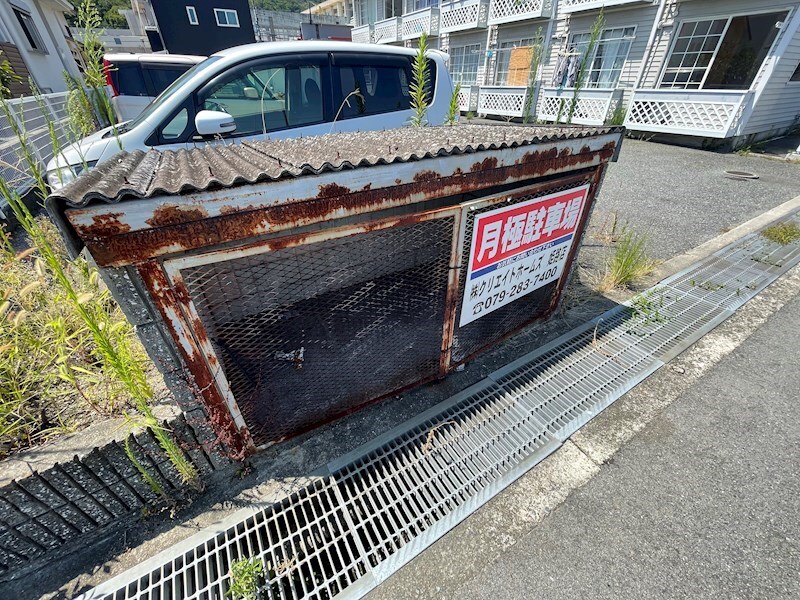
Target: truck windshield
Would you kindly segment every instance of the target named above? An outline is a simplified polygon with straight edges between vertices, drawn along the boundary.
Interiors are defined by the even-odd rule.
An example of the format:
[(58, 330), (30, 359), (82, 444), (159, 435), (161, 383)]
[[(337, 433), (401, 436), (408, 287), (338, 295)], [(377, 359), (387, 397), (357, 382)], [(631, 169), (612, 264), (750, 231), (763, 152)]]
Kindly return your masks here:
[(131, 130), (147, 119), (150, 115), (177, 93), (182, 88), (184, 83), (196, 74), (209, 68), (222, 57), (216, 56), (212, 56), (192, 67), (180, 76), (150, 103), (134, 120), (122, 125), (119, 129), (120, 132)]

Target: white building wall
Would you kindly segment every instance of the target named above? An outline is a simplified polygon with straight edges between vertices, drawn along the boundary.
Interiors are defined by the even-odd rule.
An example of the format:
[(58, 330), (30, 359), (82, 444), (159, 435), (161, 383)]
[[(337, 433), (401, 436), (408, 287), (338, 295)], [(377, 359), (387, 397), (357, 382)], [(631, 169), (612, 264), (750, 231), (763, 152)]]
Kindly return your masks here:
[(4, 25), (4, 32), (9, 37), (9, 41), (17, 47), (35, 82), (42, 92), (58, 92), (67, 90), (63, 75), (65, 69), (76, 75), (78, 70), (65, 39), (62, 11), (49, 0), (27, 0), (16, 5), (30, 13), (47, 52), (48, 53), (32, 50), (8, 0), (0, 0), (0, 19)]
[[(787, 44), (779, 56), (774, 57), (776, 63), (767, 81), (761, 82), (757, 81), (756, 84), (762, 83), (763, 89), (756, 92), (758, 94), (752, 112), (746, 122), (741, 133), (745, 135), (760, 133), (764, 134), (779, 131), (800, 124), (800, 82), (789, 82), (790, 78), (800, 62), (800, 14), (800, 7), (796, 7), (795, 11), (786, 25)], [(781, 38), (775, 41), (780, 44)]]

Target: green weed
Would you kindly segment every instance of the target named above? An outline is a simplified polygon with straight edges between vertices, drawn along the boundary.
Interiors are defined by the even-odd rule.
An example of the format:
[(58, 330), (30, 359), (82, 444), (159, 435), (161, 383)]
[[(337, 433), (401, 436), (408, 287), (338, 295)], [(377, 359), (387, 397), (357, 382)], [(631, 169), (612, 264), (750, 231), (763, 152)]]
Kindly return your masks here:
[(264, 583), (264, 569), (262, 561), (258, 558), (255, 557), (251, 558), (243, 558), (235, 561), (231, 564), (230, 575), (230, 580), (227, 594), (234, 600), (256, 600), (259, 589)]
[(605, 273), (598, 286), (598, 291), (605, 292), (615, 288), (623, 288), (652, 272), (656, 265), (655, 261), (648, 257), (647, 251), (648, 237), (644, 234), (637, 233), (625, 225), (620, 233), (611, 259), (607, 262)]
[(426, 54), (427, 50), (427, 36), (423, 33), (419, 40), (419, 44), (412, 68), (412, 80), (409, 87), (411, 95), (411, 106), (413, 114), (409, 122), (412, 127), (419, 127), (424, 126), (427, 122), (426, 117), (429, 105), (428, 89), (430, 78)]
[(800, 227), (795, 223), (790, 221), (781, 223), (765, 228), (761, 233), (762, 237), (774, 243), (782, 245), (786, 245), (794, 242), (800, 240)]
[(457, 123), (459, 110), (459, 101), (458, 97), (461, 90), (461, 83), (456, 83), (453, 93), (451, 97), (447, 115), (445, 123), (449, 125), (453, 125)]

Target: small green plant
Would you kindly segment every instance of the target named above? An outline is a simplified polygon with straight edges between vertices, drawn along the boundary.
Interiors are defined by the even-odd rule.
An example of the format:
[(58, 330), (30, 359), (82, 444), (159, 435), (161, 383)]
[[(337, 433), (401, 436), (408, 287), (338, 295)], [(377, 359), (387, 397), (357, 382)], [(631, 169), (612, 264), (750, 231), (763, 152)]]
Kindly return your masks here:
[(629, 332), (640, 334), (642, 328), (650, 324), (657, 324), (664, 323), (668, 320), (661, 312), (664, 306), (664, 289), (657, 288), (639, 295), (632, 299), (628, 311), (629, 315), (627, 321)]
[(592, 26), (588, 42), (580, 58), (579, 68), (576, 78), (572, 97), (567, 114), (567, 123), (571, 124), (578, 104), (580, 91), (584, 86), (586, 77), (589, 67), (590, 58), (592, 58), (596, 47), (605, 24), (605, 19), (602, 7)]
[(11, 95), (9, 87), (12, 83), (21, 81), (21, 78), (15, 73), (8, 60), (2, 57), (2, 51), (0, 51), (0, 98), (9, 98)]
[(413, 114), (410, 120), (411, 127), (419, 127), (424, 126), (427, 122), (426, 117), (429, 105), (428, 90), (430, 76), (428, 66), (428, 60), (426, 56), (427, 49), (427, 36), (423, 33), (419, 40), (419, 44), (412, 68), (412, 80), (409, 87), (411, 95), (411, 107)]
[(790, 221), (781, 223), (765, 228), (761, 233), (762, 237), (772, 242), (782, 245), (786, 245), (794, 242), (800, 240), (800, 227), (795, 223)]
[(264, 583), (264, 569), (262, 561), (258, 558), (255, 557), (251, 558), (243, 558), (235, 561), (231, 564), (230, 575), (230, 580), (227, 594), (234, 600), (256, 600), (260, 588)]
[(103, 33), (102, 26), (102, 20), (95, 0), (84, 0), (77, 7), (77, 24), (84, 32), (82, 43), (86, 63), (83, 75), (84, 80), (90, 91), (90, 100), (96, 114), (103, 120), (105, 125), (111, 125), (113, 134), (120, 149), (123, 149), (122, 144), (116, 124), (116, 117), (113, 107), (105, 89), (106, 79), (103, 57), (105, 53), (105, 48), (100, 38)]
[(606, 266), (606, 271), (598, 287), (598, 291), (605, 292), (615, 288), (621, 288), (626, 287), (638, 279), (650, 273), (655, 267), (656, 263), (648, 257), (646, 249), (648, 239), (646, 235), (637, 233), (626, 225), (621, 231), (613, 254)]
[(466, 117), (469, 122), (475, 118), (475, 116), (474, 112), (470, 111), (466, 113)]
[(624, 122), (627, 111), (627, 107), (620, 101), (616, 105), (611, 115), (608, 120), (608, 124), (612, 126), (621, 126)]
[(459, 95), (461, 91), (461, 83), (456, 83), (450, 102), (446, 119), (446, 124), (453, 125), (457, 123), (459, 108)]
[(535, 121), (535, 109), (534, 100), (537, 76), (542, 57), (543, 43), (542, 29), (539, 27), (534, 38), (534, 42), (531, 47), (531, 52), (526, 93), (523, 109), (523, 123), (528, 124)]

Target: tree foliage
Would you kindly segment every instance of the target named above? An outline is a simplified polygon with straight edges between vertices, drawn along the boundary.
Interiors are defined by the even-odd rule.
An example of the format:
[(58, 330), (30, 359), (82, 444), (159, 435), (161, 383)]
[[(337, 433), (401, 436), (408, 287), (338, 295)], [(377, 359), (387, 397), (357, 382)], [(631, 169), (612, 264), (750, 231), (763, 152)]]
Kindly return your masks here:
[[(95, 0), (95, 4), (101, 20), (100, 26), (108, 28), (128, 28), (126, 19), (117, 11), (120, 9), (131, 9), (131, 4), (130, 0)], [(68, 15), (68, 23), (72, 26), (78, 26), (78, 21), (77, 11), (71, 15)], [(76, 0), (72, 3), (77, 7), (80, 3), (80, 0)]]
[(249, 2), (251, 7), (277, 11), (300, 12), (307, 9), (311, 6), (318, 3), (316, 0), (309, 3), (308, 0), (250, 0)]

